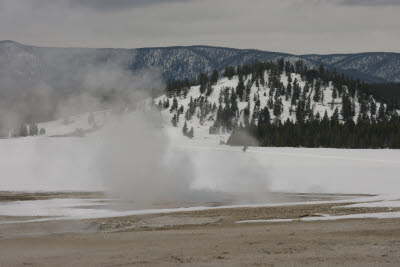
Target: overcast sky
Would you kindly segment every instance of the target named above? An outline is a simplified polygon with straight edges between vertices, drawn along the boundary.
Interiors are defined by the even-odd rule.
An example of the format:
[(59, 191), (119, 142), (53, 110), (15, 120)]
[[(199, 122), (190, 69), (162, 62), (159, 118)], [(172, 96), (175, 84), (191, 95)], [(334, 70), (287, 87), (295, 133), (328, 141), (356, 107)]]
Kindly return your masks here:
[(13, 40), (23, 43), (44, 46), (112, 47), (121, 48), (128, 48), (198, 44), (242, 48), (253, 48), (270, 51), (288, 52), (297, 54), (312, 53), (341, 53), (375, 51), (385, 51), (400, 52), (400, 0), (0, 0), (0, 40)]

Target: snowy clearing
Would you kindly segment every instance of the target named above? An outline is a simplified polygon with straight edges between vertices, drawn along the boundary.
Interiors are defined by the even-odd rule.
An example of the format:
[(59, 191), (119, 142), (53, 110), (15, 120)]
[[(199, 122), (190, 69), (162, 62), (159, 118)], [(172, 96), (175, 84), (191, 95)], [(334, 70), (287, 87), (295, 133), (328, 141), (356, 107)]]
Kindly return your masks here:
[[(239, 173), (229, 172), (232, 162), (242, 161), (257, 162), (258, 170), (265, 177), (270, 191), (304, 193), (399, 194), (400, 180), (398, 175), (400, 171), (400, 150), (359, 150), (337, 149), (275, 148), (250, 148), (244, 153), (241, 147), (231, 147), (200, 140), (178, 140), (178, 136), (172, 142), (176, 145), (174, 149), (187, 152), (187, 163), (191, 162), (195, 178), (191, 187), (233, 192), (245, 184), (251, 189), (252, 177), (246, 176), (246, 172)], [(0, 191), (94, 191), (105, 190), (104, 186), (99, 178), (97, 156), (99, 139), (93, 136), (85, 138), (24, 138), (0, 140), (0, 167), (2, 171), (2, 177), (0, 181)], [(215, 168), (216, 161), (221, 165), (221, 169)]]

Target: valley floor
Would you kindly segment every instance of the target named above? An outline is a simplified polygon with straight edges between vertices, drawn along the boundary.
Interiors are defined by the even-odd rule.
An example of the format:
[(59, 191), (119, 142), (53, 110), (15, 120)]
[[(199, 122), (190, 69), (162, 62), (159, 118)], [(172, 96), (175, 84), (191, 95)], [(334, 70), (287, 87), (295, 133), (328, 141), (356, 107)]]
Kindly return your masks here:
[[(319, 212), (323, 213), (332, 211), (332, 203), (322, 205), (302, 205), (291, 207), (246, 208), (179, 213), (171, 215), (164, 214), (92, 220), (88, 221), (61, 222), (57, 221), (32, 224), (19, 224), (19, 227), (50, 229), (58, 224), (81, 227), (85, 224), (86, 233), (68, 233), (47, 235), (0, 237), (0, 266), (177, 266), (301, 266), (400, 266), (400, 219), (378, 219), (319, 221), (300, 221), (273, 223), (239, 224), (233, 222), (244, 218), (275, 217), (298, 218)], [(352, 213), (376, 212), (376, 209), (352, 209)], [(130, 224), (140, 224), (140, 221), (152, 226), (129, 228)], [(9, 230), (1, 228), (3, 234)], [(199, 225), (190, 224), (194, 221)]]
[[(162, 211), (110, 210), (102, 194), (103, 186), (95, 174), (99, 164), (95, 161), (97, 138), (25, 138), (5, 140), (0, 144), (0, 166), (4, 174), (0, 180), (0, 241), (0, 266), (226, 266), (400, 266), (400, 182), (398, 178), (400, 150), (355, 150), (288, 148), (249, 148), (244, 152), (242, 147), (219, 146), (217, 138), (210, 140), (199, 137), (174, 141), (181, 136), (173, 136), (174, 152), (185, 155), (185, 166), (193, 170), (192, 185), (195, 189), (245, 193), (250, 192), (289, 192), (296, 195), (285, 196), (277, 202), (271, 200), (252, 202), (270, 204), (255, 206), (233, 206), (241, 203), (225, 203), (220, 195), (213, 201), (207, 193), (195, 204), (164, 206), (160, 209), (173, 208), (173, 212)], [(178, 207), (195, 207), (180, 211)], [(192, 198), (196, 191), (188, 190)], [(342, 194), (364, 194), (347, 196)], [(231, 205), (228, 209), (220, 206)]]

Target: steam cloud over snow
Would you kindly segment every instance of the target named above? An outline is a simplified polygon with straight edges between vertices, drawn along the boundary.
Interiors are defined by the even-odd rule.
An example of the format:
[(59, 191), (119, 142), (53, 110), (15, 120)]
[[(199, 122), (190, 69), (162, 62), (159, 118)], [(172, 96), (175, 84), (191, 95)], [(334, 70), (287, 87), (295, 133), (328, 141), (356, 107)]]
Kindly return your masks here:
[[(171, 136), (168, 131), (169, 121), (163, 121), (161, 115), (150, 110), (149, 100), (152, 92), (162, 90), (160, 73), (155, 69), (133, 73), (126, 67), (135, 59), (131, 55), (116, 57), (111, 61), (102, 59), (100, 55), (84, 49), (75, 49), (72, 55), (68, 53), (46, 54), (46, 61), (52, 68), (39, 75), (33, 75), (34, 79), (19, 79), (2, 72), (1, 88), (10, 88), (10, 92), (4, 91), (5, 96), (3, 100), (18, 99), (2, 106), (3, 129), (15, 128), (21, 123), (39, 116), (60, 117), (59, 121), (39, 124), (48, 129), (48, 136), (67, 134), (74, 131), (73, 125), (79, 125), (88, 120), (88, 112), (81, 116), (70, 116), (78, 113), (108, 108), (110, 112), (103, 112), (100, 126), (104, 124), (102, 129), (81, 139), (48, 137), (5, 140), (1, 143), (4, 160), (0, 164), (6, 176), (1, 182), (1, 190), (50, 190), (54, 191), (77, 190), (82, 191), (105, 190), (114, 198), (122, 198), (134, 202), (136, 206), (147, 207), (159, 202), (181, 202), (193, 198), (204, 199), (218, 191), (243, 192), (254, 191), (263, 196), (269, 187), (266, 172), (250, 158), (243, 160), (238, 156), (227, 159), (224, 154), (193, 153), (180, 148), (182, 136)], [(196, 186), (205, 176), (213, 180), (213, 184)], [(86, 64), (74, 64), (73, 59), (78, 55)], [(11, 62), (21, 66), (14, 57)], [(29, 99), (38, 100), (30, 105)], [(25, 98), (20, 97), (29, 91)], [(11, 88), (20, 88), (13, 92)], [(251, 183), (246, 177), (251, 176)]]
[[(168, 202), (181, 199), (188, 196), (190, 184), (193, 179), (192, 166), (190, 158), (181, 151), (173, 151), (168, 138), (159, 126), (161, 126), (161, 122), (159, 117), (151, 112), (137, 111), (117, 118), (107, 126), (101, 134), (101, 141), (103, 144), (99, 152), (99, 165), (102, 181), (113, 197), (122, 198), (134, 201), (138, 205), (145, 205), (154, 202)], [(158, 119), (158, 129), (156, 124)]]
[[(112, 197), (133, 201), (135, 206), (148, 208), (157, 203), (186, 203), (194, 200), (203, 202), (221, 192), (239, 193), (238, 202), (245, 201), (246, 203), (250, 201), (260, 203), (268, 197), (268, 173), (266, 168), (250, 157), (244, 157), (239, 154), (234, 154), (228, 157), (223, 153), (216, 151), (205, 153), (191, 151), (181, 147), (183, 136), (171, 136), (162, 123), (160, 114), (150, 112), (137, 111), (117, 118), (107, 125), (100, 135), (99, 166), (100, 174), (105, 187)], [(206, 178), (212, 182), (205, 185), (200, 182)], [(252, 193), (252, 200), (245, 198), (246, 193)]]
[[(49, 49), (45, 53), (38, 51), (39, 60), (17, 45), (11, 43), (2, 46), (2, 56), (0, 60), (0, 133), (6, 136), (11, 129), (17, 127), (22, 123), (43, 121), (65, 117), (89, 111), (113, 108), (120, 109), (127, 105), (132, 106), (137, 100), (149, 95), (152, 90), (158, 91), (162, 89), (160, 73), (157, 69), (148, 69), (136, 72), (129, 71), (129, 66), (135, 59), (135, 54), (127, 51), (113, 55), (113, 51), (106, 52), (80, 48), (63, 50)], [(27, 48), (28, 50), (37, 48)]]

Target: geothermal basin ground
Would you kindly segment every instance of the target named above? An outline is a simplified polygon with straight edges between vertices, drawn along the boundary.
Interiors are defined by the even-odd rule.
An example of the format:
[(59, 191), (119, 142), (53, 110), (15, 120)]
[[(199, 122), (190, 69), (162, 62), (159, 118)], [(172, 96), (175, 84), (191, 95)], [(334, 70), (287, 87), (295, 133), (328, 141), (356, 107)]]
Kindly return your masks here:
[[(108, 195), (97, 178), (98, 165), (94, 157), (95, 137), (58, 139), (45, 137), (5, 140), (1, 143), (0, 216), (0, 266), (251, 266), (398, 266), (400, 259), (400, 179), (400, 150), (364, 150), (285, 148), (249, 148), (243, 153), (242, 148), (215, 144), (200, 138), (180, 143), (173, 149), (190, 155), (192, 172), (191, 187), (178, 187), (189, 191), (167, 191), (180, 195), (167, 202), (158, 202), (143, 206)], [(131, 194), (139, 193), (128, 180), (119, 182)], [(262, 196), (262, 189), (255, 195), (251, 193), (265, 187), (269, 190)], [(195, 190), (204, 190), (198, 196)], [(237, 163), (244, 163), (245, 169)]]
[(235, 205), (236, 194), (225, 194), (219, 199), (213, 199), (209, 202), (169, 204), (163, 207), (157, 205), (148, 209), (129, 209), (130, 204), (119, 200), (105, 198), (103, 193), (50, 192), (1, 192), (0, 208), (0, 266), (196, 266), (325, 266), (340, 265), (363, 266), (397, 266), (400, 262), (400, 201), (400, 197), (393, 195), (305, 194), (283, 193), (272, 193), (268, 203)]

